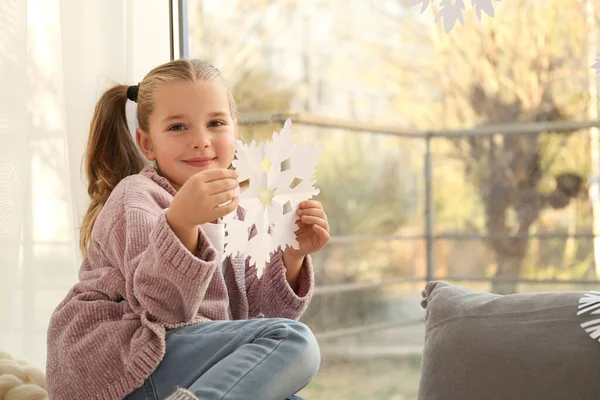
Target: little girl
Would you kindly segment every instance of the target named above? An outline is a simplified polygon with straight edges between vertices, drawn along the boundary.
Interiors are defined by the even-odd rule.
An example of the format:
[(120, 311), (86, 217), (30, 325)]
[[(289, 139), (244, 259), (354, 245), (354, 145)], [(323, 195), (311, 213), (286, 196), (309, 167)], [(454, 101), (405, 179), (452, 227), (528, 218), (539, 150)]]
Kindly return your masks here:
[[(310, 254), (323, 248), (330, 241), (327, 217), (319, 201), (307, 201), (300, 204), (297, 237), (299, 249), (288, 248), (273, 253), (260, 279), (244, 257), (221, 259), (225, 234), (220, 218), (237, 210), (237, 173), (230, 169), (238, 134), (234, 101), (217, 68), (199, 60), (178, 60), (154, 68), (139, 85), (111, 87), (98, 101), (92, 120), (86, 158), (91, 203), (82, 224), (80, 243), (85, 256), (77, 283), (59, 305), (51, 318), (48, 334), (47, 382), (51, 400), (184, 399), (218, 399), (283, 400), (307, 386), (320, 366), (320, 350), (311, 329), (297, 321), (309, 304), (315, 283)], [(130, 136), (124, 110), (128, 100), (137, 101), (137, 146)], [(143, 156), (156, 166), (149, 167)]]

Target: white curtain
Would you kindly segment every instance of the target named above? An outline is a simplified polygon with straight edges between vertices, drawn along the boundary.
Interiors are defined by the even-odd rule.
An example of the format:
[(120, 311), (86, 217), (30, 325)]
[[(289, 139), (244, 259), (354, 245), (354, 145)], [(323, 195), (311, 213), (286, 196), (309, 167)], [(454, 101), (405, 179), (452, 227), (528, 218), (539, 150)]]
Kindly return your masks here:
[(90, 121), (95, 103), (102, 91), (114, 83), (136, 84), (149, 69), (168, 60), (170, 52), (168, 1), (158, 0), (0, 0), (0, 349), (44, 369), (46, 356), (46, 332), (51, 313), (76, 280), (81, 258), (78, 248), (78, 228), (88, 203), (82, 164)]

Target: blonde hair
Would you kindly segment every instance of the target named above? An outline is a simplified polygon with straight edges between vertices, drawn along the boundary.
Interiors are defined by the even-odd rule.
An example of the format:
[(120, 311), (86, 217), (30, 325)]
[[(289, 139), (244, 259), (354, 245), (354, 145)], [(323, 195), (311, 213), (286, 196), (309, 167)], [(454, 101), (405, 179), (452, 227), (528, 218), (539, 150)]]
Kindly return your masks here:
[[(88, 192), (91, 202), (83, 220), (80, 232), (80, 249), (85, 256), (90, 244), (94, 223), (115, 186), (127, 176), (139, 173), (143, 169), (147, 162), (131, 135), (127, 124), (125, 108), (128, 99), (127, 95), (128, 85), (118, 85), (107, 90), (97, 102), (91, 123), (85, 158), (85, 165), (88, 182)], [(220, 83), (227, 89), (231, 116), (236, 119), (236, 105), (231, 91), (218, 69), (205, 61), (193, 59), (189, 60), (182, 59), (169, 62), (159, 66), (150, 71), (139, 84), (137, 95), (137, 117), (140, 129), (149, 132), (149, 120), (155, 108), (153, 93), (159, 85), (178, 82), (214, 81)]]

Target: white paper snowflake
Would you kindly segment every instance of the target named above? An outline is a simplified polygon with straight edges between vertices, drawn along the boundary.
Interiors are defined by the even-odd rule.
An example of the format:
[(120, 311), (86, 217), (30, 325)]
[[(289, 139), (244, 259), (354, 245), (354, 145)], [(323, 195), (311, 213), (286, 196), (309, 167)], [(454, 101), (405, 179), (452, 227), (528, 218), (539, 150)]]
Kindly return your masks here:
[[(322, 147), (300, 146), (291, 131), (291, 120), (287, 119), (279, 134), (274, 132), (271, 141), (257, 145), (255, 141), (247, 145), (240, 141), (235, 142), (236, 158), (232, 163), (239, 175), (240, 189), (240, 206), (245, 212), (242, 221), (235, 212), (224, 217), (225, 228), (227, 233), (225, 240), (225, 256), (233, 256), (239, 253), (249, 256), (251, 264), (256, 264), (260, 276), (273, 251), (288, 245), (297, 249), (298, 243), (295, 236), (297, 216), (296, 212), (300, 203), (318, 194), (320, 190), (315, 187), (314, 173)], [(254, 228), (255, 234), (250, 236)]]
[[(464, 27), (464, 18), (463, 14), (465, 7), (464, 0), (440, 0), (439, 3), (440, 10), (436, 13), (435, 22), (437, 22), (443, 18), (444, 28), (448, 34), (459, 20)], [(496, 1), (500, 2), (502, 0), (471, 0), (472, 5), (475, 10), (479, 21), (481, 21), (481, 11), (485, 12), (488, 16), (493, 17), (495, 16), (494, 7), (492, 1)], [(420, 13), (423, 14), (430, 4), (430, 3), (434, 3), (430, 0), (411, 0), (410, 4), (413, 6), (421, 5)]]
[[(596, 315), (600, 315), (600, 292), (594, 291), (590, 291), (583, 296), (579, 301), (578, 311), (577, 315), (580, 316), (585, 314)], [(589, 334), (592, 339), (600, 341), (600, 317), (581, 324), (581, 327)]]

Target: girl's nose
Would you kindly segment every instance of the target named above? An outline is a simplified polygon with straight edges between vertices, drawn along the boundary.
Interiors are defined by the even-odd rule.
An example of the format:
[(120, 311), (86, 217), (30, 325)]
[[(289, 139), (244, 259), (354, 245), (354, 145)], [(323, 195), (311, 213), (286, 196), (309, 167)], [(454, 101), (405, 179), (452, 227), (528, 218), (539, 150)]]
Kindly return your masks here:
[(192, 147), (195, 149), (202, 148), (206, 148), (210, 146), (210, 138), (208, 134), (204, 132), (200, 131), (198, 131), (194, 133)]

